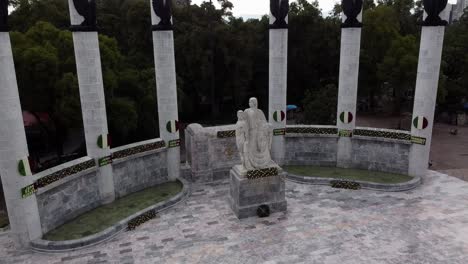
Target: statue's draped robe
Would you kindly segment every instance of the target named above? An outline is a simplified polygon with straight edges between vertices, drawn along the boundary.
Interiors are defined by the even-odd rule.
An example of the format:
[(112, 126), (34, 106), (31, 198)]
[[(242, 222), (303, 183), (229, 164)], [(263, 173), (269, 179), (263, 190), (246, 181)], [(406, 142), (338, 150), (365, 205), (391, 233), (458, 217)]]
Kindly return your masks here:
[(248, 137), (248, 131), (247, 122), (244, 120), (236, 122), (236, 142), (238, 149), (239, 150), (242, 164), (244, 167), (246, 166), (245, 161), (245, 154), (247, 149)]
[(244, 163), (247, 170), (261, 169), (266, 168), (271, 166), (272, 162), (270, 152), (270, 139), (271, 135), (269, 126), (264, 114), (260, 109), (250, 108), (245, 110), (248, 128), (248, 144), (246, 144), (246, 150), (244, 150), (246, 155)]

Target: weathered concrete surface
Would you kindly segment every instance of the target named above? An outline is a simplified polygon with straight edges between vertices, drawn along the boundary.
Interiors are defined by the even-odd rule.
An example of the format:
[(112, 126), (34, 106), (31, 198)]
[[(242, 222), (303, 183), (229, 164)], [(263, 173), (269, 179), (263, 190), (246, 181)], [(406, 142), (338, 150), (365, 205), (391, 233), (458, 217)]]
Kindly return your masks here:
[[(350, 148), (341, 152), (350, 154), (346, 167), (396, 173), (407, 174), (408, 168), (409, 142), (376, 137), (356, 137), (350, 138), (346, 146), (338, 144), (340, 140), (337, 135), (319, 135), (294, 133), (285, 135), (284, 165), (304, 165), (337, 167), (337, 157), (340, 152), (339, 147), (345, 147)], [(240, 164), (240, 158), (234, 137), (220, 138), (216, 135), (220, 131), (228, 131), (236, 129), (234, 125), (210, 127), (205, 128), (198, 124), (190, 124), (186, 130), (186, 145), (187, 165), (190, 169), (191, 175), (188, 179), (194, 182), (207, 182), (228, 179), (230, 169), (235, 165)]]
[[(286, 115), (287, 109), (287, 84), (288, 38), (288, 29), (270, 29), (269, 32), (269, 111), (267, 119), (274, 129), (284, 129), (286, 126), (286, 118), (283, 120), (274, 120), (273, 116), (275, 112), (284, 112)], [(272, 149), (271, 154), (272, 158), (277, 164), (282, 165), (284, 161), (284, 148), (285, 140), (284, 136), (273, 136)]]
[[(279, 175), (257, 179), (250, 179), (245, 178), (245, 175), (240, 175), (238, 169), (234, 168), (230, 171), (230, 193), (229, 202), (234, 213), (240, 219), (255, 216), (257, 215), (257, 210), (260, 205), (267, 205), (270, 209), (270, 213), (283, 212), (287, 210), (287, 204), (285, 198), (285, 174), (282, 170)], [(239, 165), (235, 167), (241, 167)]]
[[(73, 179), (45, 192), (41, 193), (37, 195), (37, 202), (40, 214), (41, 223), (43, 234), (90, 210), (100, 205), (101, 205), (101, 199), (98, 182), (98, 175), (95, 169), (93, 171)], [(71, 178), (74, 176), (68, 176)]]
[[(409, 176), (422, 176), (426, 174), (428, 167), (432, 137), (434, 118), (439, 80), (443, 45), (445, 30), (444, 26), (431, 27), (423, 25), (421, 33), (421, 39), (418, 63), (417, 75), (412, 120), (418, 117), (426, 119), (428, 123), (426, 129), (416, 128), (412, 123), (410, 135), (427, 139), (425, 145), (413, 144), (410, 150)], [(444, 12), (440, 15), (442, 19), (448, 20), (448, 7)]]
[(34, 195), (24, 199), (21, 196), (21, 188), (28, 186), (33, 180), (32, 176), (23, 177), (18, 171), (18, 162), (23, 159), (27, 159), (29, 155), (23, 122), (21, 105), (18, 90), (9, 32), (0, 32), (0, 172), (11, 228), (11, 232), (14, 236), (17, 243), (24, 246), (28, 245), (30, 240), (42, 236), (37, 205)]
[[(339, 130), (352, 130), (355, 128), (358, 85), (360, 51), (361, 41), (361, 28), (343, 28), (341, 31), (341, 45), (340, 58), (339, 81), (338, 93), (337, 116), (337, 126)], [(338, 141), (337, 164), (338, 167), (346, 168), (350, 166), (352, 156), (351, 149), (351, 139), (346, 137), (340, 137)], [(348, 123), (345, 123), (340, 120), (340, 115), (344, 112), (348, 112), (352, 114), (352, 121)], [(363, 19), (357, 18), (361, 21)]]
[(168, 181), (167, 163), (166, 149), (162, 151), (151, 152), (146, 155), (135, 158), (130, 157), (114, 164), (113, 169), (116, 197), (122, 197), (128, 194), (142, 190)]
[[(97, 143), (100, 135), (108, 135), (108, 129), (103, 81), (101, 65), (100, 52), (97, 32), (73, 32), (73, 38), (78, 79), (82, 114), (85, 135), (86, 147), (88, 156), (96, 160), (110, 155), (110, 147), (100, 148)], [(99, 168), (98, 184), (100, 189), (100, 193), (105, 203), (112, 202), (115, 198), (113, 178), (111, 165), (107, 165)], [(72, 12), (72, 24), (74, 21), (74, 17)]]
[[(179, 131), (168, 131), (167, 126), (167, 122), (178, 122), (177, 87), (176, 81), (175, 60), (173, 30), (169, 30), (167, 31), (153, 31), (153, 38), (154, 52), (157, 98), (157, 105), (159, 121), (160, 136), (168, 145), (170, 141), (180, 139)], [(167, 160), (169, 177), (172, 181), (180, 176), (180, 147), (168, 148), (167, 155)], [(153, 24), (157, 24), (157, 16), (155, 16), (153, 8), (151, 9)]]
[(337, 148), (338, 136), (311, 136), (300, 134), (295, 134), (294, 136), (290, 135), (286, 135), (285, 160), (285, 165), (304, 165), (317, 166), (334, 167), (336, 166)]
[(408, 156), (411, 145), (408, 143), (402, 143), (381, 141), (374, 139), (364, 139), (352, 138), (352, 160), (350, 168), (395, 173), (406, 175), (408, 172), (409, 160)]
[(9, 237), (5, 236), (0, 237), (0, 263), (81, 263), (105, 261), (111, 263), (328, 263), (371, 263), (375, 264), (412, 263), (439, 263), (462, 264), (468, 263), (468, 205), (464, 201), (468, 200), (468, 183), (445, 175), (429, 172), (422, 186), (412, 191), (400, 193), (387, 193), (364, 190), (355, 191), (336, 189), (324, 186), (302, 185), (286, 182), (287, 212), (274, 214), (267, 219), (251, 218), (238, 220), (232, 212), (227, 201), (229, 186), (228, 182), (212, 184), (195, 185), (189, 200), (167, 211), (160, 213), (158, 218), (146, 223), (133, 232), (122, 233), (110, 241), (88, 249), (60, 254), (44, 254), (15, 250)]
[(235, 137), (221, 138), (216, 137), (219, 131), (228, 131), (235, 130), (235, 125), (220, 126), (214, 127), (207, 127), (205, 128), (198, 124), (190, 124), (186, 130), (186, 144), (187, 162), (190, 167), (191, 173), (191, 180), (194, 182), (208, 182), (228, 179), (230, 170), (233, 166), (241, 163), (239, 153), (236, 144)]

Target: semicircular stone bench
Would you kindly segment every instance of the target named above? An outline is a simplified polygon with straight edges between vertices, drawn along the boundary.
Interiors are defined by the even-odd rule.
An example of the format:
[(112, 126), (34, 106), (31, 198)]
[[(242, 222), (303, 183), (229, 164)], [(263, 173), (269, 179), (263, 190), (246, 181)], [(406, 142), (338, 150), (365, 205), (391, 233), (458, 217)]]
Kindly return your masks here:
[(160, 202), (154, 205), (144, 209), (132, 215), (131, 215), (100, 232), (80, 239), (61, 241), (50, 241), (42, 239), (31, 241), (32, 250), (44, 252), (60, 252), (78, 249), (92, 246), (106, 241), (123, 231), (132, 229), (141, 224), (152, 219), (158, 213), (172, 207), (186, 199), (190, 193), (190, 183), (181, 178), (177, 180), (182, 183), (183, 187), (181, 191), (175, 196), (165, 201)]
[(353, 180), (342, 178), (328, 178), (308, 176), (301, 176), (289, 173), (286, 174), (286, 179), (293, 182), (306, 184), (317, 185), (326, 185), (330, 186), (333, 181), (337, 181), (350, 182), (359, 184), (361, 189), (392, 192), (398, 192), (411, 190), (419, 186), (422, 182), (421, 177), (415, 177), (411, 180), (407, 182), (391, 184), (376, 183), (372, 182), (365, 181)]

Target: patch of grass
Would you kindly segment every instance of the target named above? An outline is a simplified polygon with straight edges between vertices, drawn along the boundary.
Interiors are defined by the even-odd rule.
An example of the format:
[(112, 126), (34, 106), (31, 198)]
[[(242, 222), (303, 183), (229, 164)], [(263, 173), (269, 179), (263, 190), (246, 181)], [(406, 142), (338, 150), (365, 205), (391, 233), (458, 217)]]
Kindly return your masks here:
[(5, 214), (0, 214), (0, 228), (3, 228), (9, 225), (9, 223), (8, 216)]
[(123, 219), (137, 212), (153, 205), (159, 202), (169, 199), (177, 194), (182, 190), (183, 186), (179, 181), (174, 182), (170, 182), (155, 186), (129, 195), (121, 198), (111, 203), (94, 209), (81, 215), (67, 223), (51, 231), (44, 235), (43, 239), (53, 241), (62, 241), (66, 240), (79, 239), (102, 231)]
[(315, 177), (330, 178), (350, 180), (364, 181), (377, 183), (388, 184), (393, 184), (407, 182), (413, 179), (413, 177), (405, 175), (388, 173), (372, 171), (353, 169), (345, 169), (333, 167), (326, 167), (304, 166), (284, 166), (286, 171), (296, 175), (305, 176)]

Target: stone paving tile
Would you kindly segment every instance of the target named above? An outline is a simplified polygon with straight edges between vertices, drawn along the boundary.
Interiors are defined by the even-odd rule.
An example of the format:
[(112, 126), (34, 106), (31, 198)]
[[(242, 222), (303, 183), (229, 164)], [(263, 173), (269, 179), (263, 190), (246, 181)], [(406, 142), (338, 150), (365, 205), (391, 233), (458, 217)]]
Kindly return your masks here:
[(423, 186), (411, 191), (399, 193), (376, 192), (365, 190), (350, 191), (321, 186), (303, 185), (287, 182), (288, 212), (276, 213), (265, 219), (251, 218), (238, 220), (229, 209), (228, 202), (229, 184), (225, 182), (193, 186), (193, 194), (187, 201), (159, 214), (160, 218), (151, 220), (133, 231), (122, 233), (108, 242), (86, 249), (65, 253), (47, 254), (15, 249), (8, 236), (0, 236), (0, 264), (7, 263), (175, 263), (231, 264), (284, 263), (355, 263), (416, 264), (429, 263), (468, 264), (468, 182), (431, 171), (424, 180)]

